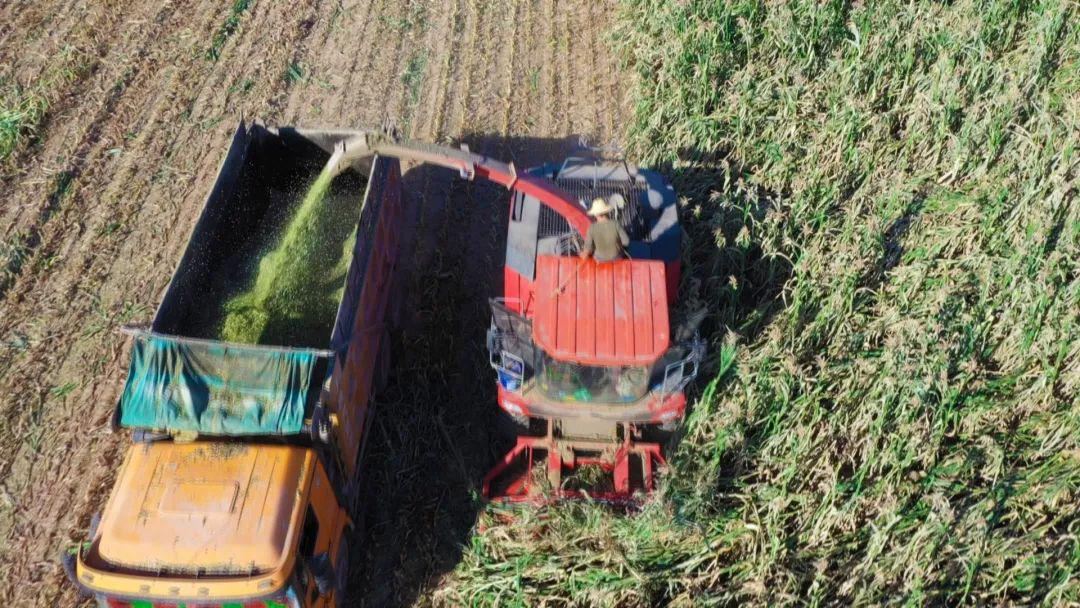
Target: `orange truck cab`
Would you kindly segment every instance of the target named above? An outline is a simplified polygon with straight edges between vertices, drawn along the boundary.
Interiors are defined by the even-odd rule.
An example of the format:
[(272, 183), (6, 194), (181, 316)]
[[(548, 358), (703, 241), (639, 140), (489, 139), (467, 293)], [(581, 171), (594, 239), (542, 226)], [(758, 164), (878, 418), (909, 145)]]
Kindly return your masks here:
[(75, 568), (78, 585), (98, 596), (99, 603), (110, 608), (237, 606), (247, 608), (285, 606), (332, 606), (343, 593), (348, 573), (348, 533), (352, 523), (314, 449), (295, 446), (208, 442), (177, 443), (162, 441), (131, 445), (103, 517), (92, 532), (87, 549), (76, 554)]
[(350, 131), (309, 131), (241, 122), (180, 263), (149, 328), (127, 329), (134, 336), (128, 377), (114, 415), (114, 429), (131, 429), (133, 439), (102, 515), (93, 518), (87, 540), (61, 554), (71, 582), (105, 608), (227, 608), (344, 606), (352, 530), (362, 518), (361, 463), (371, 418), (369, 398), (384, 373), (397, 284), (394, 275), (403, 202), (399, 162), (378, 156), (333, 178), (326, 205), (353, 210), (355, 244), (346, 230), (338, 249), (347, 260), (347, 270), (329, 290), (337, 300), (336, 310), (263, 333), (253, 345), (218, 340), (225, 300), (251, 281), (256, 265), (249, 262), (273, 245), (274, 229), (294, 210), (338, 143)]

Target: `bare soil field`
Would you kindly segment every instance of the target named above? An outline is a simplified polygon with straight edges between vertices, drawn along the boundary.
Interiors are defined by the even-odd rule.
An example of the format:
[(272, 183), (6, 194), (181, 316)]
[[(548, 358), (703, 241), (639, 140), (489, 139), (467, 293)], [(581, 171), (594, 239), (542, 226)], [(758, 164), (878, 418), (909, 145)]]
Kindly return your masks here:
[[(618, 137), (627, 108), (616, 59), (603, 34), (610, 18), (610, 3), (581, 0), (324, 0), (290, 2), (185, 0), (13, 1), (0, 4), (0, 81), (36, 89), (49, 104), (33, 131), (0, 166), (0, 504), (0, 603), (6, 606), (78, 605), (55, 558), (60, 547), (82, 538), (92, 515), (105, 501), (128, 437), (110, 434), (107, 425), (127, 367), (126, 341), (115, 328), (150, 318), (181, 254), (240, 115), (271, 124), (314, 126), (377, 126), (388, 120), (419, 140), (469, 142), (471, 149), (527, 165), (557, 158), (582, 135), (599, 144)], [(476, 516), (475, 483), (498, 448), (491, 445), (485, 423), (495, 413), (489, 382), (480, 382), (485, 302), (498, 275), (505, 194), (490, 186), (457, 182), (444, 172), (414, 168), (406, 176), (419, 233), (404, 270), (412, 270), (406, 332), (396, 337), (394, 378), (380, 406), (369, 456), (371, 504), (363, 558), (355, 565), (356, 597), (365, 605), (428, 604), (441, 575), (454, 566)]]

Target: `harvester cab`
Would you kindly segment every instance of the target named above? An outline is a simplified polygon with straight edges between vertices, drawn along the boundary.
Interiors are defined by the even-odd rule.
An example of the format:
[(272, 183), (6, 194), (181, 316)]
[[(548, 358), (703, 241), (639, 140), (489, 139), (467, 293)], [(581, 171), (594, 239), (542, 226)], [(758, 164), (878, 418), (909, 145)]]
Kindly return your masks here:
[(703, 342), (693, 337), (673, 344), (669, 309), (678, 289), (680, 236), (674, 189), (657, 173), (636, 168), (624, 162), (571, 157), (562, 163), (541, 166), (528, 172), (550, 181), (582, 203), (599, 196), (617, 201), (615, 218), (630, 236), (629, 259), (601, 262), (578, 257), (581, 240), (563, 215), (526, 193), (511, 195), (503, 296), (491, 300), (492, 320), (487, 340), (491, 366), (497, 373), (499, 403), (508, 428), (516, 430), (515, 445), (484, 479), (483, 494), (490, 499), (508, 502), (528, 502), (585, 496), (617, 503), (629, 503), (653, 489), (655, 468), (664, 463), (661, 441), (684, 416), (686, 401), (683, 390), (696, 375), (704, 350)]

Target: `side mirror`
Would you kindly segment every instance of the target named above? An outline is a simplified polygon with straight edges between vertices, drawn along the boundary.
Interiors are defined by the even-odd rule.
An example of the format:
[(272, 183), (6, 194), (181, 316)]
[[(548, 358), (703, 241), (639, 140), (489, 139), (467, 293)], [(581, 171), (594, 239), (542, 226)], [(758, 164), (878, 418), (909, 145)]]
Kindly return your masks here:
[(320, 595), (329, 595), (335, 588), (336, 576), (328, 554), (327, 552), (323, 552), (313, 557), (306, 558), (305, 561), (308, 569), (314, 578)]

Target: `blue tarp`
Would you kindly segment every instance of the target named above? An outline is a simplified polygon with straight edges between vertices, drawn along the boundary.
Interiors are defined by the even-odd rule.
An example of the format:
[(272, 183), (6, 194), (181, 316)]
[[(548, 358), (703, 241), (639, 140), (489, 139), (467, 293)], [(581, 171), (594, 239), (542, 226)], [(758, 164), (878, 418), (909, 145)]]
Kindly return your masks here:
[(128, 378), (119, 404), (121, 425), (125, 427), (172, 431), (188, 431), (216, 435), (270, 435), (293, 434), (301, 431), (311, 390), (316, 366), (325, 355), (324, 351), (243, 345), (191, 339), (140, 331), (135, 333)]

